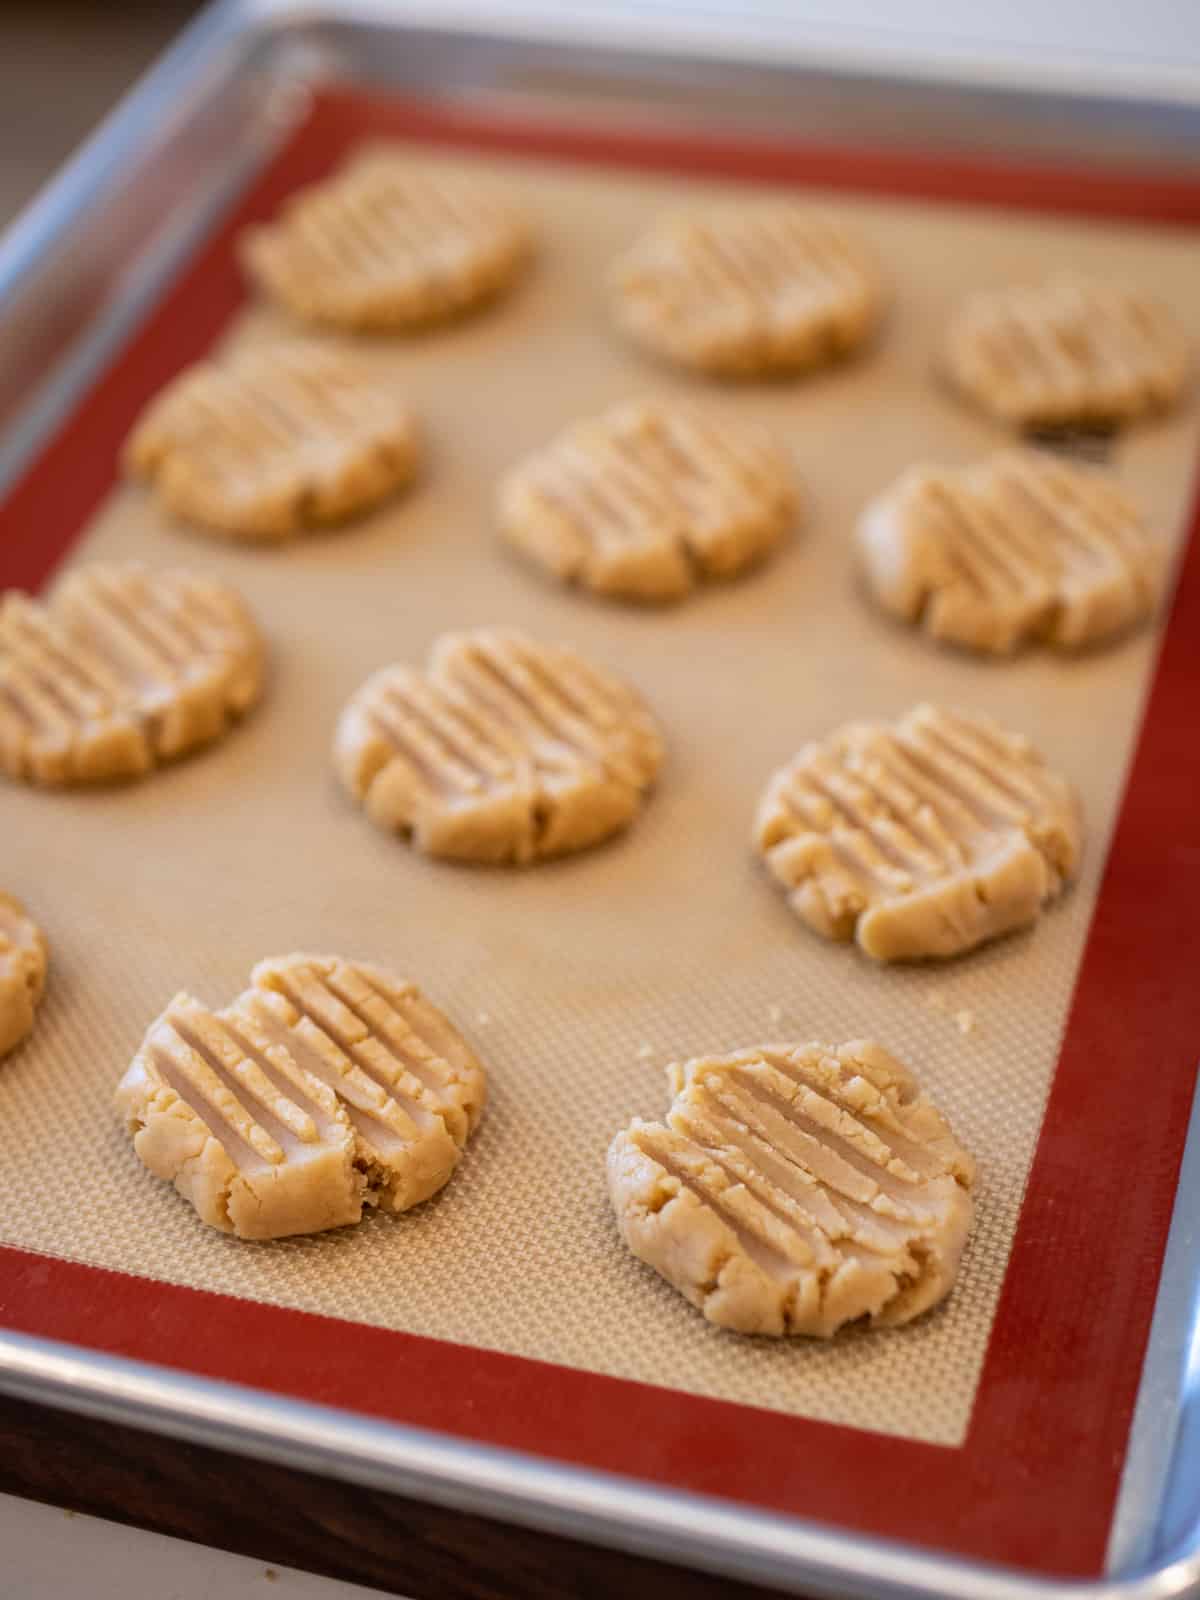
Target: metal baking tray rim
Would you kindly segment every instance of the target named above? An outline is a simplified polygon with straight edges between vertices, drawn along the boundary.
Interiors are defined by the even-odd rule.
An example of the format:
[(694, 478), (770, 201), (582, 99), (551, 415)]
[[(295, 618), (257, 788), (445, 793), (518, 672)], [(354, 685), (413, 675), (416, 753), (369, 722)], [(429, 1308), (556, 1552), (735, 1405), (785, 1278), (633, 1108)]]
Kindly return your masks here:
[[(887, 1597), (958, 1596), (966, 1600), (1066, 1599), (1151, 1600), (1200, 1591), (1200, 1523), (1165, 1546), (1164, 1525), (1192, 1523), (1198, 1509), (1180, 1492), (1178, 1462), (1194, 1456), (1199, 1422), (1187, 1410), (1200, 1334), (1200, 1242), (1193, 1221), (1200, 1198), (1200, 1107), (1194, 1109), (1130, 1444), (1122, 1503), (1131, 1477), (1140, 1474), (1139, 1497), (1159, 1508), (1152, 1539), (1130, 1547), (1126, 1573), (1085, 1582), (1046, 1579), (914, 1548), (479, 1444), (28, 1335), (0, 1331), (0, 1392), (401, 1492), (534, 1527), (806, 1592), (844, 1592), (847, 1584)], [(222, 0), (202, 15), (0, 240), (0, 305), (7, 305), (129, 160), (148, 127), (177, 121), (234, 54), (252, 57), (268, 82), (275, 52), (283, 89), (320, 76), (330, 64), (291, 37), (298, 24), (386, 17), (395, 25), (395, 13), (365, 0), (343, 7), (301, 7), (288, 0)], [(17, 472), (78, 398), (95, 371), (223, 203), (263, 159), (268, 147), (261, 142), (192, 213), (187, 234), (161, 241), (138, 274), (74, 343), (0, 447), (0, 487)], [(287, 102), (266, 115), (267, 128), (288, 123)]]
[(257, 1391), (26, 1335), (0, 1332), (0, 1391), (93, 1416), (424, 1499), (535, 1528), (807, 1593), (845, 1593), (847, 1582), (883, 1600), (938, 1594), (961, 1600), (1159, 1600), (1193, 1593), (1200, 1582), (1200, 1540), (1194, 1532), (1162, 1561), (1128, 1578), (1082, 1582), (1039, 1578), (726, 1504), (709, 1498), (645, 1486), (610, 1474), (548, 1463), (514, 1452)]

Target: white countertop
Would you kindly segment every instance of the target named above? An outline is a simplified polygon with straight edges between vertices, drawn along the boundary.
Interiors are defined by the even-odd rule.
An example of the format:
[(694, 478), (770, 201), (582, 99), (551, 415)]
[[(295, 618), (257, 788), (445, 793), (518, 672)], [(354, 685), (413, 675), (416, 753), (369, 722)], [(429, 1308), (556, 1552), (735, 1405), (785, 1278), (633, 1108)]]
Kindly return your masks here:
[(0, 1495), (0, 1600), (136, 1600), (293, 1600), (370, 1600), (381, 1591), (330, 1580), (8, 1496)]

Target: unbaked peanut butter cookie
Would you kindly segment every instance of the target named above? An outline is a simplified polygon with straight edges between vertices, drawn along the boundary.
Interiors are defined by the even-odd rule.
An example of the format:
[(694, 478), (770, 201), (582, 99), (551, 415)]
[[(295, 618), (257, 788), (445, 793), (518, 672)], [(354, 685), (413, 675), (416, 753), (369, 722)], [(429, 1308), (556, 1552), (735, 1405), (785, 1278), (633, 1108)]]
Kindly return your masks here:
[(70, 572), (44, 604), (14, 590), (0, 596), (0, 770), (11, 778), (47, 787), (135, 777), (218, 738), (258, 701), (264, 680), (264, 647), (258, 630), (242, 599), (226, 584), (179, 570), (152, 571), (135, 564), (93, 564)]
[(621, 404), (597, 417), (573, 425), (506, 475), (498, 494), (499, 524), (504, 540), (552, 575), (600, 594), (632, 600), (661, 601), (679, 599), (703, 580), (729, 578), (765, 557), (795, 519), (798, 493), (789, 461), (764, 433), (741, 424), (731, 425), (676, 404), (642, 400)]
[(276, 542), (347, 521), (402, 490), (415, 476), (420, 454), (416, 422), (391, 381), (379, 377), (354, 358), (304, 341), (250, 348), (218, 361), (204, 361), (184, 370), (147, 406), (125, 445), (125, 470), (152, 486), (165, 511), (200, 530), (241, 541)]
[(1191, 375), (1194, 358), (1189, 341), (1168, 311), (1148, 294), (1070, 274), (1061, 274), (1035, 285), (976, 292), (951, 316), (942, 354), (943, 370), (953, 386), (983, 411), (1016, 426), (1121, 424), (1148, 414), (1169, 410), (1178, 400)]
[(655, 1269), (711, 1322), (744, 1334), (829, 1336), (861, 1318), (876, 1326), (907, 1323), (946, 1297), (954, 1282), (973, 1215), (974, 1163), (906, 1067), (875, 1043), (857, 1041), (838, 1046), (777, 1043), (669, 1068), (674, 1100), (663, 1123), (635, 1120), (612, 1141), (607, 1158), (608, 1185), (621, 1236), (634, 1255)]
[(0, 891), (0, 1059), (13, 1050), (32, 1031), (36, 1009), (43, 995), (48, 962), (48, 945), (42, 933), (16, 898)]
[(878, 324), (885, 300), (880, 273), (868, 252), (852, 232), (788, 202), (763, 202), (671, 215), (657, 222), (616, 264), (611, 275), (612, 308), (617, 323), (637, 344), (663, 359), (718, 376), (755, 378), (810, 370), (843, 358), (863, 344)]
[(981, 718), (922, 704), (894, 723), (853, 723), (806, 747), (770, 780), (758, 810), (753, 842), (796, 913), (810, 928), (831, 941), (855, 940), (866, 954), (881, 961), (950, 957), (1036, 920), (1041, 910), (1077, 873), (1084, 835), (1079, 801), (1067, 781), (1048, 769), (1027, 740)]
[(472, 632), (444, 635), (434, 642), (427, 671), (398, 665), (379, 670), (350, 698), (339, 720), (333, 757), (343, 784), (380, 829), (409, 836), (416, 847), (429, 855), (481, 863), (522, 863), (573, 852), (600, 842), (634, 820), (661, 765), (662, 746), (657, 726), (636, 691), (563, 647), (541, 644), (512, 629), (486, 628)]
[(118, 1088), (117, 1101), (140, 1159), (155, 1176), (173, 1183), (207, 1224), (246, 1239), (268, 1239), (319, 1231), (360, 1221), (365, 1204), (398, 1214), (420, 1203), (446, 1185), (480, 1117), (486, 1096), (485, 1070), (458, 1031), (414, 986), (372, 966), (330, 957), (294, 955), (259, 963), (247, 991), (218, 1013), (185, 994), (177, 995), (151, 1027)]
[(930, 636), (980, 651), (1004, 654), (1033, 639), (1066, 649), (1093, 645), (1116, 637), (1150, 614), (1160, 582), (1165, 551), (1111, 474), (1097, 468), (1067, 464), (1044, 452), (1011, 450), (959, 471), (918, 465), (908, 471), (865, 510), (858, 527), (859, 558), (870, 593), (887, 612), (921, 626)]
[(358, 156), (331, 178), (300, 191), (287, 202), (275, 222), (247, 229), (240, 242), (244, 267), (261, 290), (295, 316), (310, 324), (360, 332), (411, 332), (459, 315), (499, 296), (514, 281), (531, 254), (531, 231), (522, 213), (494, 185), (464, 173), (434, 172), (411, 161), (403, 152), (377, 148)]

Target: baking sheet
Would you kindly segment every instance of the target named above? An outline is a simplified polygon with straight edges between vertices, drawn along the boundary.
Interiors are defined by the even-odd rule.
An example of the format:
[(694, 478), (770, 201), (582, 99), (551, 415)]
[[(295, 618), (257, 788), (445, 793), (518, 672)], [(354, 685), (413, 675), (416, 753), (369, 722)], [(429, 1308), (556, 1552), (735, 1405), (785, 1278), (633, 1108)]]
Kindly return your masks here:
[[(269, 702), (222, 747), (129, 790), (47, 797), (7, 787), (0, 794), (4, 882), (38, 914), (54, 945), (52, 983), (35, 1038), (0, 1072), (0, 1241), (154, 1277), (946, 1445), (962, 1441), (1154, 647), (1152, 631), (1074, 663), (1036, 653), (999, 665), (943, 653), (871, 614), (852, 586), (848, 536), (861, 501), (917, 456), (964, 462), (1002, 441), (930, 382), (929, 362), (947, 306), (965, 289), (1068, 265), (1150, 284), (1200, 333), (1189, 290), (1195, 247), (1186, 235), (837, 197), (818, 206), (863, 227), (893, 276), (897, 304), (876, 352), (841, 371), (793, 385), (721, 390), (650, 367), (609, 332), (602, 297), (603, 266), (662, 205), (718, 194), (720, 185), (487, 158), (534, 211), (546, 242), (535, 274), (514, 298), (477, 323), (371, 352), (403, 381), (430, 429), (430, 470), (414, 496), (348, 530), (276, 553), (231, 550), (168, 528), (140, 492), (114, 494), (74, 556), (179, 561), (229, 577), (256, 606), (276, 652)], [(850, 1332), (831, 1347), (743, 1340), (713, 1329), (618, 1245), (603, 1192), (602, 1151), (616, 1126), (665, 1107), (665, 1061), (773, 1037), (841, 1037), (875, 1034), (915, 1066), (984, 1167), (978, 1224), (957, 1290), (945, 1309), (898, 1333)], [(449, 1189), (413, 1215), (315, 1239), (250, 1247), (202, 1230), (188, 1207), (139, 1168), (110, 1108), (111, 1089), (149, 1020), (178, 986), (222, 1004), (264, 953), (324, 948), (379, 961), (419, 980), (472, 1037), (491, 1068), (492, 1107)], [(1081, 788), (1091, 827), (1082, 882), (1036, 929), (944, 968), (884, 972), (805, 933), (748, 854), (747, 833), (761, 783), (804, 740), (851, 716), (892, 714), (925, 696), (984, 711), (1029, 734)], [(658, 796), (629, 836), (594, 854), (518, 875), (427, 862), (375, 832), (334, 787), (326, 752), (339, 705), (366, 673), (389, 659), (417, 660), (440, 629), (506, 620), (571, 643), (638, 682), (664, 723), (670, 753)], [(716, 412), (764, 421), (791, 447), (810, 502), (804, 528), (763, 571), (666, 612), (627, 611), (554, 589), (507, 557), (491, 535), (490, 498), (497, 473), (569, 418), (638, 391), (692, 395)], [(1192, 410), (1122, 441), (1116, 460), (1125, 481), (1170, 537), (1179, 534), (1197, 442)], [(277, 339), (287, 324), (257, 312), (236, 336)], [(964, 1037), (953, 1015), (966, 1008), (975, 1025)]]

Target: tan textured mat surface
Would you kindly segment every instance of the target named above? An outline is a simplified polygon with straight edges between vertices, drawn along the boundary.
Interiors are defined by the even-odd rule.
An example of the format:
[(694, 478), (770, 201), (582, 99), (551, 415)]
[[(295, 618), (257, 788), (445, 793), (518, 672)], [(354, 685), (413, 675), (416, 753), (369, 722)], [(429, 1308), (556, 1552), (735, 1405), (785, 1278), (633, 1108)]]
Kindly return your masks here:
[[(486, 318), (375, 355), (404, 375), (431, 442), (426, 479), (406, 498), (362, 524), (278, 553), (228, 549), (165, 527), (147, 495), (117, 493), (77, 554), (187, 564), (237, 583), (257, 610), (275, 653), (265, 704), (222, 745), (133, 789), (49, 795), (0, 786), (0, 884), (26, 901), (54, 948), (50, 982), (35, 1036), (0, 1069), (0, 1240), (133, 1272), (946, 1444), (963, 1436), (1155, 642), (1152, 630), (1076, 662), (1038, 651), (999, 665), (947, 653), (871, 612), (851, 582), (851, 528), (860, 506), (917, 456), (962, 464), (1006, 437), (937, 388), (928, 375), (946, 310), (965, 290), (1065, 264), (1149, 283), (1200, 333), (1189, 236), (827, 197), (821, 207), (859, 224), (891, 271), (895, 302), (879, 346), (860, 363), (792, 385), (720, 389), (650, 367), (607, 327), (604, 268), (662, 203), (715, 195), (719, 186), (490, 161), (520, 185), (545, 238), (534, 276)], [(662, 1115), (665, 1061), (775, 1038), (839, 1040), (872, 1034), (911, 1064), (981, 1166), (978, 1223), (958, 1288), (945, 1307), (905, 1330), (846, 1334), (831, 1346), (744, 1340), (712, 1328), (620, 1246), (604, 1192), (603, 1150), (632, 1114)], [(490, 1109), (452, 1184), (426, 1207), (326, 1237), (255, 1246), (216, 1236), (135, 1161), (110, 1100), (148, 1022), (182, 985), (213, 1006), (228, 1003), (256, 959), (296, 948), (343, 952), (414, 978), (475, 1043), (490, 1069)], [(750, 824), (764, 781), (804, 741), (854, 716), (892, 717), (924, 697), (964, 706), (1028, 733), (1081, 789), (1091, 827), (1081, 881), (1034, 929), (944, 968), (883, 970), (804, 931), (749, 850)], [(665, 727), (669, 750), (659, 791), (629, 835), (589, 855), (516, 874), (429, 862), (371, 827), (336, 786), (328, 755), (338, 708), (369, 672), (392, 659), (419, 662), (438, 631), (496, 621), (569, 642), (639, 685)], [(560, 591), (507, 556), (492, 533), (492, 493), (499, 472), (569, 421), (636, 392), (679, 394), (771, 426), (790, 447), (810, 498), (804, 529), (759, 572), (670, 611), (645, 613)], [(1128, 486), (1173, 536), (1180, 528), (1198, 433), (1194, 403), (1176, 418), (1131, 435), (1116, 456)], [(258, 334), (279, 337), (283, 321), (260, 313)]]

